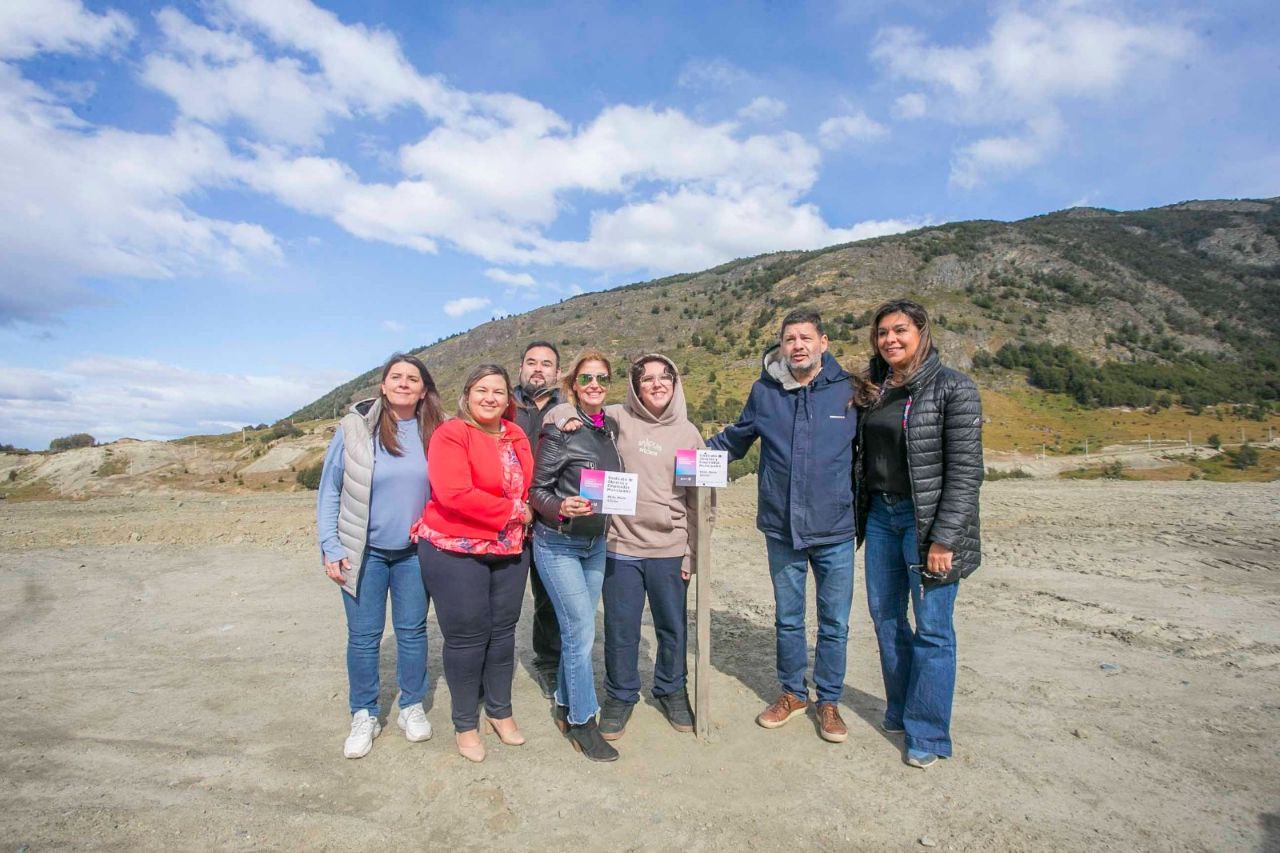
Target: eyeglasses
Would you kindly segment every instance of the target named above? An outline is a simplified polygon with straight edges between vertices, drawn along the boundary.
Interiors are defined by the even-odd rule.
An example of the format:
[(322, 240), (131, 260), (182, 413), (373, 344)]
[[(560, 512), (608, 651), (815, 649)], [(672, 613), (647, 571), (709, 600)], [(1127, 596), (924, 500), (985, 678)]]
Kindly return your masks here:
[(670, 373), (664, 373), (657, 375), (647, 375), (640, 378), (639, 384), (643, 386), (651, 386), (660, 382), (667, 384), (673, 384), (675, 377)]
[(608, 387), (611, 381), (611, 377), (608, 373), (596, 374), (590, 374), (584, 373), (578, 375), (576, 378), (579, 387), (586, 388), (594, 381), (599, 384), (602, 388)]

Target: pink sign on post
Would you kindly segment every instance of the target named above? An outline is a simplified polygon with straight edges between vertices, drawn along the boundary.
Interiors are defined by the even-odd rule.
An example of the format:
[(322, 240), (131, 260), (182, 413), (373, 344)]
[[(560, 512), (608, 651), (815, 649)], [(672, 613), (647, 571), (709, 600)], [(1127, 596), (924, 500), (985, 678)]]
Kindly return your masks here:
[(675, 486), (696, 486), (697, 462), (697, 453), (695, 449), (677, 449), (675, 457)]

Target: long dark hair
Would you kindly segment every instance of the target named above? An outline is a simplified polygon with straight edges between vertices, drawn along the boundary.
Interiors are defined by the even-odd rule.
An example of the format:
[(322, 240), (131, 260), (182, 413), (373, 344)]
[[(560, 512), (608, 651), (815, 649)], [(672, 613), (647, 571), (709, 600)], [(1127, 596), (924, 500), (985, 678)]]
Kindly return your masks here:
[[(422, 360), (414, 356), (398, 352), (391, 355), (382, 368), (379, 385), (383, 384), (395, 364), (404, 363), (418, 369), (426, 394), (415, 406), (415, 414), (422, 443), (425, 452), (434, 429), (443, 422), (444, 416), (436, 386), (432, 377)], [(389, 402), (379, 387), (379, 398), (381, 407), (377, 428), (378, 441), (386, 451), (396, 456), (403, 456), (397, 433), (397, 421)]]
[[(926, 309), (918, 303), (908, 300), (894, 300), (882, 304), (875, 311), (870, 330), (871, 357), (866, 368), (854, 374), (854, 405), (861, 407), (871, 406), (882, 397), (882, 391), (889, 387), (898, 387), (907, 384), (932, 350), (931, 326)], [(893, 371), (878, 351), (878, 330), (880, 322), (884, 317), (901, 312), (916, 326), (920, 334), (919, 347), (903, 371)]]

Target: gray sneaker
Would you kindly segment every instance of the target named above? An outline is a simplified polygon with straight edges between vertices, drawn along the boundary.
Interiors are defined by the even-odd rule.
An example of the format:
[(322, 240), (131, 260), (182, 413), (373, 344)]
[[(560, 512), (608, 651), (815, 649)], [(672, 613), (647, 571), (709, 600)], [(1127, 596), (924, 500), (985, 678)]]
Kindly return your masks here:
[(694, 715), (688, 698), (687, 689), (683, 688), (673, 693), (655, 697), (669, 723), (676, 731), (688, 733), (694, 731)]
[(625, 732), (625, 728), (634, 709), (634, 704), (621, 701), (607, 696), (600, 714), (598, 730), (600, 735), (604, 740), (610, 741), (620, 739)]

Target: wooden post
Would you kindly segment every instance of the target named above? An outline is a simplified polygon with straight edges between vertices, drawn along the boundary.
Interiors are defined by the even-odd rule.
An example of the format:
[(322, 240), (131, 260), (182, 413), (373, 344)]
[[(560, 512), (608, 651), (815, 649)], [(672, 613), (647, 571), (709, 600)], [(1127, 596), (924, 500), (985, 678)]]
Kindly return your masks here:
[(710, 737), (710, 709), (709, 702), (711, 671), (710, 655), (711, 553), (711, 527), (706, 521), (710, 514), (710, 489), (706, 487), (696, 487), (699, 519), (695, 549), (696, 641), (695, 682), (695, 736), (705, 743)]

